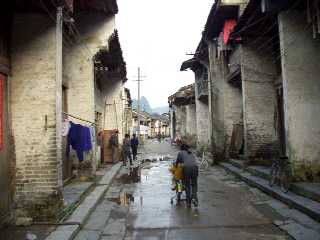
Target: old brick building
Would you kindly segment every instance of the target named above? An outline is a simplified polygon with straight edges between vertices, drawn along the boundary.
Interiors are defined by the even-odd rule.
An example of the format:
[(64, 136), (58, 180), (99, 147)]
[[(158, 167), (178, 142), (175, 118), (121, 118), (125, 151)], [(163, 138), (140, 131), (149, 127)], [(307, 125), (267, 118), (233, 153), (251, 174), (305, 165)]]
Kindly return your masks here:
[[(56, 218), (62, 203), (61, 189), (71, 173), (70, 169), (72, 160), (65, 157), (65, 140), (62, 136), (62, 122), (66, 119), (89, 126), (96, 126), (97, 131), (105, 129), (107, 124), (111, 122), (107, 117), (103, 118), (103, 113), (107, 112), (107, 101), (119, 102), (119, 116), (123, 116), (123, 101), (124, 89), (123, 84), (126, 80), (126, 70), (115, 25), (115, 15), (118, 11), (116, 1), (111, 0), (79, 1), (31, 1), (17, 0), (3, 5), (0, 10), (6, 14), (1, 14), (0, 56), (0, 69), (2, 98), (1, 149), (0, 157), (1, 165), (1, 197), (0, 218), (12, 218), (12, 208), (15, 207), (16, 216), (28, 216), (38, 220)], [(93, 170), (97, 168), (96, 153), (98, 148), (95, 144), (92, 151), (86, 158), (91, 164)]]
[(319, 13), (319, 1), (234, 1), (220, 0), (215, 3), (210, 12), (201, 41), (193, 59), (186, 61), (187, 67), (193, 67), (196, 63), (207, 67), (208, 71), (209, 102), (212, 148), (216, 159), (240, 158), (251, 164), (257, 164), (270, 165), (272, 160), (282, 155), (288, 156), (292, 165), (294, 177), (298, 180), (319, 180), (319, 127), (317, 123), (319, 119), (319, 82), (317, 78), (317, 72), (319, 68), (319, 21), (317, 13)]
[(196, 146), (197, 142), (197, 127), (196, 114), (195, 91), (195, 83), (187, 86), (183, 87), (177, 92), (169, 97), (168, 100), (170, 108), (170, 119), (171, 139), (176, 140), (178, 139), (182, 141), (187, 143), (192, 146)]

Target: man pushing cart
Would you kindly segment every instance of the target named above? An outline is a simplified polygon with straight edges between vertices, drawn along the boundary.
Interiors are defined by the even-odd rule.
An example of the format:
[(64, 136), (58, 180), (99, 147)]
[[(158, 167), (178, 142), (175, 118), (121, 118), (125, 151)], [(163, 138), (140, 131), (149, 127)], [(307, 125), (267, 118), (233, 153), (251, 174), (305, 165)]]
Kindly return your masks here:
[[(198, 164), (194, 154), (190, 151), (190, 147), (186, 144), (182, 144), (180, 148), (182, 150), (178, 154), (177, 159), (173, 167), (174, 174), (176, 186), (175, 188), (177, 195), (177, 203), (179, 204), (181, 200), (182, 191), (185, 187), (187, 207), (190, 208), (192, 202), (196, 208), (198, 205), (198, 198), (197, 194), (198, 182)], [(181, 192), (180, 190), (181, 187)]]

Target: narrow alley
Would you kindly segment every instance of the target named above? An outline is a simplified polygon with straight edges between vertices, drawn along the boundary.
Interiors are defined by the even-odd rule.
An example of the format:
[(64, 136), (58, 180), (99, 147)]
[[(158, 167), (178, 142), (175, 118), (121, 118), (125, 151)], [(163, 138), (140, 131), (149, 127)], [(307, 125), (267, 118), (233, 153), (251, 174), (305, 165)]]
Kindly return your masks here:
[[(164, 141), (160, 143), (156, 140), (150, 140), (143, 146), (138, 160), (142, 161), (141, 181), (128, 177), (128, 168), (122, 168), (108, 191), (91, 215), (81, 231), (76, 236), (75, 240), (106, 240), (117, 239), (162, 240), (173, 239), (177, 240), (200, 239), (240, 239), (273, 239), (277, 240), (290, 239), (289, 233), (296, 237), (302, 235), (300, 231), (311, 226), (317, 230), (311, 230), (302, 238), (296, 239), (318, 239), (319, 235), (320, 224), (316, 223), (306, 216), (254, 188), (250, 187), (219, 167), (210, 168), (200, 172), (199, 181), (199, 207), (187, 209), (185, 205), (170, 204), (170, 199), (175, 193), (172, 189), (172, 176), (169, 169), (178, 152), (176, 147), (171, 145), (169, 141)], [(286, 227), (288, 232), (278, 227), (277, 223)]]
[(234, 240), (320, 240), (320, 83), (319, 79), (320, 59), (320, 0), (203, 0), (199, 1), (101, 0), (3, 0), (0, 9), (0, 240)]

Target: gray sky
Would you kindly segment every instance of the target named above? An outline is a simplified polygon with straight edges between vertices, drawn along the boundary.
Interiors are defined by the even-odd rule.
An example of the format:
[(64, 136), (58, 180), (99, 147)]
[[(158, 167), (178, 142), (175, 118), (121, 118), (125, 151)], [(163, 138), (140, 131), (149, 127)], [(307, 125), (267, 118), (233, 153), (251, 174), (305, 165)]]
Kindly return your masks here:
[(200, 40), (203, 29), (209, 12), (214, 1), (212, 0), (118, 0), (119, 10), (117, 17), (117, 26), (124, 55), (125, 60), (127, 64), (128, 77), (129, 81), (126, 85), (131, 91), (133, 98), (137, 98), (137, 82), (132, 81), (137, 75), (137, 67), (140, 66), (142, 74), (146, 76), (141, 86), (142, 96), (146, 96), (153, 108), (166, 105), (168, 96), (174, 93), (181, 87), (194, 82), (194, 76), (192, 72), (180, 72), (179, 70), (182, 62), (193, 56), (185, 56), (186, 52), (194, 52)]

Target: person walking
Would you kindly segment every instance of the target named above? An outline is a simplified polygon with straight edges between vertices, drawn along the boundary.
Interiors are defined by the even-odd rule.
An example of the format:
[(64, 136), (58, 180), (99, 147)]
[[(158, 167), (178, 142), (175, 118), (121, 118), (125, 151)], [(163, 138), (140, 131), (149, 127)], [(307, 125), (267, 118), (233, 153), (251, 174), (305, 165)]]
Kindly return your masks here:
[(123, 157), (124, 157), (123, 161), (123, 165), (126, 165), (127, 163), (128, 158), (130, 162), (130, 165), (133, 165), (131, 151), (131, 145), (130, 136), (129, 134), (125, 134), (125, 137), (123, 141)]
[(137, 153), (139, 142), (138, 138), (137, 138), (136, 134), (133, 134), (133, 136), (131, 140), (131, 146), (133, 158), (133, 160), (137, 160)]
[(193, 202), (195, 206), (198, 206), (198, 198), (197, 194), (198, 184), (198, 164), (196, 159), (194, 155), (190, 150), (190, 147), (186, 144), (182, 144), (180, 148), (181, 151), (178, 154), (176, 162), (176, 166), (178, 166), (178, 164), (183, 164), (183, 180), (185, 187), (186, 190), (187, 206), (189, 209), (191, 206), (191, 202)]
[(109, 142), (110, 148), (111, 146), (112, 156), (112, 163), (115, 163), (117, 159), (116, 160), (118, 148), (119, 145), (118, 134), (120, 132), (116, 131), (110, 136)]

